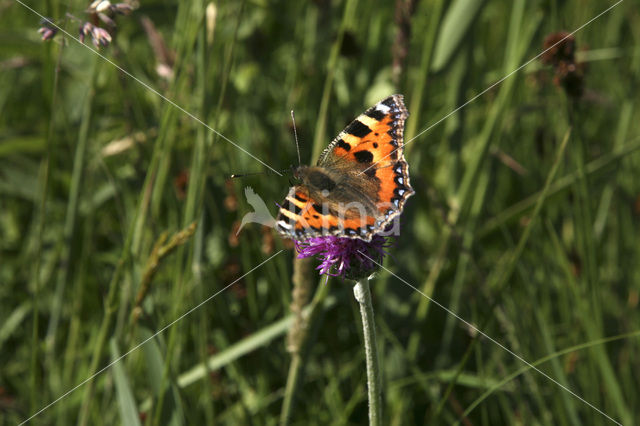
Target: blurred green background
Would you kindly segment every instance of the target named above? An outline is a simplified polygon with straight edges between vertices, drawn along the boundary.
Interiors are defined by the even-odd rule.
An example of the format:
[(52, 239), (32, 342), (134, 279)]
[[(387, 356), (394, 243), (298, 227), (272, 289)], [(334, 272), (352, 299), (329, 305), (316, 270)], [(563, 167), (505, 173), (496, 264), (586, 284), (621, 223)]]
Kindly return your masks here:
[[(289, 179), (272, 173), (230, 181), (229, 174), (269, 169), (206, 127), (212, 128), (277, 171), (298, 163), (289, 112), (294, 108), (303, 163), (308, 163), (353, 118), (390, 93), (402, 93), (411, 114), (405, 134), (407, 158), (416, 195), (409, 200), (402, 219), (402, 233), (385, 262), (387, 268), (503, 345), (497, 345), (384, 270), (371, 282), (383, 373), (383, 412), (386, 424), (534, 425), (631, 424), (640, 421), (640, 311), (640, 134), (638, 100), (640, 57), (640, 15), (635, 1), (558, 0), (288, 1), (144, 1), (128, 16), (117, 16), (113, 42), (100, 50), (101, 58), (61, 32), (49, 42), (39, 40), (40, 17), (16, 0), (1, 0), (0, 5), (0, 424), (16, 424), (41, 411), (30, 424), (276, 424), (288, 414), (291, 424), (365, 424), (367, 420), (366, 379), (360, 319), (350, 283), (334, 278), (327, 283), (301, 262), (296, 300), (315, 299), (303, 315), (292, 299), (293, 249), (270, 229), (253, 224), (235, 235), (241, 217), (251, 210), (244, 197), (244, 186), (251, 186), (274, 212), (288, 191)], [(50, 17), (75, 38), (89, 2), (25, 0), (24, 4)], [(549, 34), (577, 29), (615, 4), (613, 8), (575, 34), (575, 58), (551, 66), (537, 59)], [(554, 383), (504, 349), (506, 347), (554, 379)], [(527, 65), (496, 86), (491, 86), (530, 60)]]

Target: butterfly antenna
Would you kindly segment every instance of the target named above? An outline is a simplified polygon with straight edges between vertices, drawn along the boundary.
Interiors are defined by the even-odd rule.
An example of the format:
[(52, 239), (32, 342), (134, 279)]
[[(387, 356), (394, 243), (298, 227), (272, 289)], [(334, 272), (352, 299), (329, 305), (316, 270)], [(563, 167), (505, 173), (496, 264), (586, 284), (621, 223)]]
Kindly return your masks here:
[[(273, 171), (269, 170), (268, 171), (260, 172), (254, 172), (237, 174), (233, 174), (229, 175), (230, 180), (231, 179), (242, 178), (252, 176), (263, 175), (267, 174), (274, 173)], [(291, 171), (288, 169), (283, 169), (285, 170), (281, 170), (278, 172), (285, 174), (285, 173), (289, 173)]]
[(264, 172), (254, 172), (250, 173), (232, 174), (229, 177), (232, 179), (239, 178), (243, 178), (245, 177), (259, 175), (264, 174)]
[(298, 164), (301, 165), (301, 159), (298, 140), (297, 133), (297, 131), (295, 121), (294, 111), (292, 109), (291, 111), (291, 115), (293, 126), (294, 134), (296, 145), (298, 160)]

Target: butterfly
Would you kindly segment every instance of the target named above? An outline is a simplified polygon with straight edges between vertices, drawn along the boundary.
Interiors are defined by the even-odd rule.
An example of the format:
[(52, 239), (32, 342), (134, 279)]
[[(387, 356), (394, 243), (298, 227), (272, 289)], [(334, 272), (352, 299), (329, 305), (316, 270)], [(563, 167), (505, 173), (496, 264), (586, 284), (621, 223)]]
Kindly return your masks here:
[(316, 166), (300, 166), (294, 169), (293, 175), (297, 182), (290, 190), (280, 208), (276, 221), (276, 228), (283, 236), (301, 241), (316, 237), (332, 235), (339, 237), (359, 238), (369, 242), (375, 234), (382, 232), (401, 214), (406, 201), (414, 192), (409, 181), (408, 165), (403, 155), (403, 139), (404, 125), (408, 115), (402, 95), (392, 95), (367, 110), (347, 126), (328, 146), (321, 154)]

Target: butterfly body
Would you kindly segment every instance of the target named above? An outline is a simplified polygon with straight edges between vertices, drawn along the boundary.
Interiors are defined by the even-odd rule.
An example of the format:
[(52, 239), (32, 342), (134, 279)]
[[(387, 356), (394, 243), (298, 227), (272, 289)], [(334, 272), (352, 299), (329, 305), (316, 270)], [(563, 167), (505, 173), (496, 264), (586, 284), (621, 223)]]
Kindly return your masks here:
[(276, 229), (285, 236), (299, 240), (328, 235), (358, 238), (370, 241), (373, 235), (383, 231), (402, 211), (405, 202), (414, 192), (409, 183), (408, 165), (403, 156), (403, 137), (404, 123), (408, 115), (401, 95), (393, 95), (372, 106), (344, 129), (321, 154), (316, 166), (301, 166), (294, 170), (294, 176), (300, 182), (291, 188), (279, 212), (276, 222)]

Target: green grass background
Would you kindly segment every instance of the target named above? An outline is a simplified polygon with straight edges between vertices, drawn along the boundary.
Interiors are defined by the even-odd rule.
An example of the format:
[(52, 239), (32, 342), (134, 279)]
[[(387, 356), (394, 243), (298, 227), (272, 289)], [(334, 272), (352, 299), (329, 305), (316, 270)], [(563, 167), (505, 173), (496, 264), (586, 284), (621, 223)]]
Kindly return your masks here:
[[(390, 93), (403, 93), (411, 114), (405, 140), (412, 138), (539, 53), (547, 33), (578, 28), (615, 2), (590, 0), (422, 0), (402, 26), (397, 11), (410, 2), (317, 1), (144, 1), (130, 17), (120, 17), (114, 43), (100, 52), (130, 76), (62, 34), (47, 44), (38, 37), (39, 18), (14, 0), (0, 2), (0, 424), (18, 424), (69, 391), (97, 371), (282, 249), (274, 258), (36, 416), (30, 424), (278, 424), (284, 401), (290, 401), (291, 424), (363, 424), (367, 422), (366, 377), (359, 314), (350, 283), (305, 275), (317, 292), (296, 390), (285, 390), (292, 360), (285, 344), (286, 330), (297, 321), (290, 313), (294, 251), (270, 230), (249, 224), (235, 239), (236, 223), (251, 209), (244, 199), (243, 188), (250, 184), (274, 212), (289, 188), (288, 178), (270, 174), (229, 182), (230, 173), (267, 170), (264, 166), (134, 80), (139, 79), (277, 170), (297, 163), (289, 112), (294, 109), (303, 162), (308, 162), (356, 115)], [(584, 97), (575, 102), (553, 83), (553, 71), (536, 60), (417, 138), (405, 148), (416, 195), (409, 200), (402, 219), (402, 232), (385, 266), (619, 422), (629, 426), (640, 421), (640, 311), (640, 112), (637, 108), (640, 62), (640, 16), (636, 1), (626, 0), (576, 34), (581, 59), (587, 63)], [(386, 424), (561, 425), (605, 425), (613, 422), (383, 270), (372, 282), (383, 382), (383, 413)], [(83, 19), (87, 1), (26, 1), (37, 12), (60, 20), (68, 11)], [(164, 41), (173, 77), (164, 78), (156, 72), (162, 57), (155, 53), (142, 19), (150, 20)], [(170, 238), (196, 220), (196, 232), (164, 257), (154, 247), (163, 234)], [(142, 285), (149, 288), (138, 310), (134, 301)], [(75, 36), (79, 23), (67, 20), (62, 26)], [(392, 67), (405, 48), (406, 60)]]

